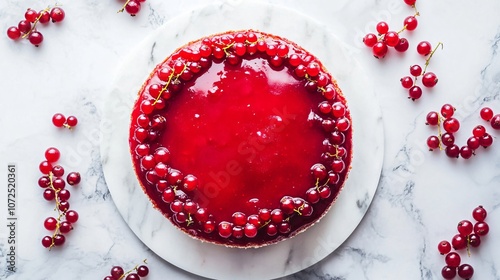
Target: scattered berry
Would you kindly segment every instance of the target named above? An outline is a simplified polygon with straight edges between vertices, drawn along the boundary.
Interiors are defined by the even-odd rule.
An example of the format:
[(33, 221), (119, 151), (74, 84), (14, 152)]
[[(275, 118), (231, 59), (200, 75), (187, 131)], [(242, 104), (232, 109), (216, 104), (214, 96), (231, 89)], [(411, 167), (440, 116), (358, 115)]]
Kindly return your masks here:
[(57, 127), (64, 127), (70, 129), (71, 129), (77, 125), (78, 121), (78, 119), (74, 116), (69, 116), (67, 119), (63, 114), (59, 113), (57, 113), (53, 115), (52, 119), (52, 123)]
[(134, 16), (135, 16), (140, 12), (141, 8), (141, 2), (145, 2), (145, 0), (127, 0), (123, 6), (118, 12), (119, 13), (126, 11), (129, 15)]
[(110, 271), (110, 275), (104, 277), (104, 280), (138, 280), (142, 278), (140, 277), (144, 277), (148, 276), (149, 272), (149, 268), (145, 264), (146, 264), (146, 260), (142, 260), (144, 264), (139, 265), (137, 265), (133, 268), (127, 271), (126, 271), (120, 266), (113, 266)]

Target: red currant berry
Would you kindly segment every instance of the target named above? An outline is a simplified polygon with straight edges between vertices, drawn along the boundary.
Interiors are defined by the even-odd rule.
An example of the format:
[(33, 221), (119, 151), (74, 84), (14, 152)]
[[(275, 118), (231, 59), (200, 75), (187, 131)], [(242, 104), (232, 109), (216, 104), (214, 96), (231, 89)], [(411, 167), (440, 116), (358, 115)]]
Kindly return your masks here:
[(111, 269), (110, 273), (112, 278), (116, 279), (120, 279), (124, 274), (125, 273), (124, 269), (120, 266), (113, 266)]
[(229, 238), (232, 234), (232, 227), (230, 223), (225, 221), (223, 221), (219, 223), (218, 227), (218, 231), (219, 235), (223, 238)]
[(65, 236), (61, 234), (55, 234), (53, 238), (53, 242), (55, 246), (60, 246), (64, 244), (65, 242)]
[(487, 211), (480, 205), (473, 210), (472, 215), (475, 220), (479, 222), (483, 222), (485, 219), (487, 215)]
[(21, 20), (18, 24), (18, 28), (20, 31), (20, 32), (25, 34), (29, 32), (31, 29), (31, 23), (29, 21), (25, 20)]
[(29, 8), (28, 8), (24, 15), (26, 20), (30, 22), (30, 23), (34, 23), (38, 17), (39, 15), (37, 11), (33, 9)]
[(485, 127), (481, 125), (477, 125), (477, 126), (473, 128), (472, 133), (474, 137), (482, 137), (486, 132), (486, 131)]
[(399, 52), (403, 52), (407, 51), (409, 47), (409, 43), (407, 39), (405, 38), (400, 38), (398, 43), (394, 48), (395, 50)]
[(250, 223), (247, 223), (244, 228), (244, 233), (246, 237), (251, 238), (255, 237), (257, 235), (258, 229), (256, 226)]
[(416, 2), (416, 0), (404, 0), (405, 3), (410, 6), (414, 6)]
[(63, 9), (59, 7), (55, 7), (51, 9), (50, 14), (51, 19), (52, 17), (52, 22), (54, 22), (54, 23), (63, 21), (65, 17), (65, 13)]
[(448, 254), (451, 250), (451, 245), (448, 241), (444, 240), (438, 244), (438, 250), (440, 254), (444, 255)]
[(386, 34), (388, 32), (389, 28), (388, 24), (387, 23), (382, 21), (383, 22), (379, 22), (376, 26), (376, 29), (379, 34), (379, 35)]
[(477, 137), (471, 136), (467, 141), (467, 145), (470, 149), (475, 150), (480, 147), (480, 139)]
[(447, 133), (445, 133), (441, 135), (441, 140), (444, 146), (446, 146), (446, 147), (454, 145), (455, 141), (455, 136), (454, 138), (453, 134)]
[(59, 160), (60, 156), (60, 152), (57, 148), (51, 147), (45, 151), (45, 156), (46, 160), (50, 163), (53, 163)]
[(141, 277), (146, 277), (149, 273), (149, 268), (145, 265), (142, 265), (138, 266), (136, 270), (137, 270), (137, 274)]
[(433, 87), (437, 84), (438, 80), (437, 75), (432, 72), (428, 72), (424, 74), (422, 78), (422, 84), (426, 87)]
[(52, 231), (56, 229), (58, 224), (58, 220), (53, 217), (49, 217), (45, 219), (44, 224), (45, 229)]
[(50, 17), (50, 13), (47, 11), (43, 10), (39, 12), (39, 22), (43, 24), (47, 23), (49, 22), (51, 18)]
[(69, 185), (73, 186), (79, 184), (81, 180), (81, 176), (79, 172), (72, 172), (68, 173), (66, 180), (67, 181)]
[(59, 113), (56, 113), (52, 118), (52, 123), (57, 127), (63, 127), (66, 122), (66, 118), (63, 114)]
[(42, 171), (40, 172), (47, 175), (52, 171), (53, 167), (51, 163), (47, 161), (42, 161), (39, 166), (39, 170)]
[(66, 211), (65, 216), (67, 221), (71, 223), (76, 223), (78, 221), (79, 215), (75, 210), (68, 210), (70, 211)]
[(480, 110), (480, 116), (483, 120), (488, 121), (490, 121), (492, 118), (494, 114), (492, 110), (488, 107), (485, 107)]
[(440, 142), (438, 137), (436, 136), (429, 136), (427, 140), (427, 144), (429, 148), (431, 151), (439, 148)]
[(67, 233), (71, 231), (72, 229), (73, 231), (73, 226), (71, 225), (72, 224), (66, 221), (62, 221), (64, 222), (61, 222), (59, 229), (61, 233)]
[(373, 46), (372, 51), (375, 58), (379, 59), (384, 58), (388, 51), (388, 48), (386, 43), (381, 41), (379, 42), (378, 42)]
[(487, 133), (486, 133), (481, 137), (479, 139), (480, 145), (486, 148), (492, 145), (493, 141), (493, 139), (491, 135)]
[(496, 130), (500, 130), (500, 114), (496, 114), (498, 115), (493, 116), (490, 121), (491, 127)]
[(410, 68), (410, 74), (415, 77), (417, 77), (421, 75), (422, 74), (422, 70), (421, 66), (417, 65), (412, 65)]
[(409, 16), (404, 19), (404, 26), (406, 26), (406, 30), (411, 31), (415, 30), (417, 28), (418, 22), (415, 16)]
[(414, 86), (409, 89), (409, 98), (414, 101), (418, 99), (422, 96), (422, 89), (418, 86)]
[(457, 269), (456, 267), (454, 268), (448, 266), (444, 266), (441, 272), (442, 277), (445, 279), (451, 279), (455, 278), (455, 277), (457, 273)]
[(455, 109), (452, 105), (448, 104), (444, 104), (441, 109), (441, 115), (445, 118), (449, 118), (453, 116)]
[(472, 157), (472, 155), (474, 155), (473, 149), (472, 149), (468, 146), (462, 146), (460, 149), (460, 156), (465, 159), (468, 159)]
[(480, 236), (474, 233), (473, 233), (468, 236), (468, 243), (473, 247), (479, 247), (479, 246), (481, 242)]
[(473, 276), (474, 272), (473, 268), (471, 265), (467, 264), (463, 264), (458, 267), (458, 274), (460, 278), (465, 279), (469, 279)]
[(428, 125), (435, 126), (439, 124), (439, 114), (437, 113), (438, 112), (432, 111), (428, 113), (426, 117), (426, 124)]
[(489, 230), (489, 226), (486, 222), (482, 221), (484, 222), (479, 222), (475, 223), (474, 228), (474, 233), (475, 233), (480, 236), (483, 236), (488, 234)]
[(472, 224), (469, 220), (463, 220), (459, 222), (458, 221), (457, 229), (459, 233), (463, 236), (466, 236), (472, 233), (472, 230), (474, 226)]
[(460, 124), (458, 120), (454, 118), (448, 118), (444, 120), (443, 125), (444, 130), (448, 132), (449, 133), (454, 133), (458, 131), (460, 127)]
[(48, 248), (52, 247), (54, 245), (53, 240), (54, 239), (50, 236), (45, 236), (43, 237), (41, 242), (43, 247)]
[(448, 157), (453, 158), (458, 158), (460, 154), (460, 149), (457, 145), (453, 144), (455, 145), (448, 146), (446, 147), (445, 152)]
[(21, 36), (21, 32), (18, 27), (12, 26), (7, 29), (7, 34), (8, 38), (13, 39), (11, 40), (16, 40), (20, 38)]
[(64, 174), (64, 169), (63, 167), (59, 165), (54, 165), (56, 166), (53, 166), (52, 172), (54, 176), (58, 177), (62, 177)]
[(53, 189), (47, 188), (49, 189), (45, 189), (43, 193), (43, 196), (45, 200), (50, 201), (54, 199), (55, 197), (55, 191)]
[(390, 31), (386, 33), (384, 37), (384, 40), (389, 47), (395, 47), (399, 42), (399, 36), (397, 32), (393, 31)]
[(409, 89), (414, 85), (414, 81), (413, 78), (409, 77), (410, 76), (406, 76), (400, 79), (401, 84), (405, 89)]
[(448, 253), (445, 258), (445, 261), (448, 266), (452, 268), (456, 268), (460, 265), (461, 261), (461, 258), (459, 254), (455, 252), (450, 252), (452, 253)]
[(451, 244), (454, 250), (458, 250), (465, 249), (467, 246), (467, 239), (466, 237), (461, 235), (462, 234), (456, 234), (452, 239)]
[(75, 127), (77, 125), (78, 121), (78, 119), (74, 116), (69, 116), (66, 121), (66, 123), (69, 129), (70, 128)]
[(417, 52), (421, 55), (425, 56), (429, 55), (432, 49), (431, 45), (430, 43), (426, 41), (421, 41), (417, 46)]
[(29, 34), (28, 38), (31, 44), (32, 44), (37, 47), (41, 44), (43, 40), (43, 36), (40, 32), (36, 31), (34, 31)]
[[(363, 43), (368, 47), (372, 47), (377, 43), (378, 39), (376, 35), (372, 33), (369, 33), (365, 35), (363, 39)], [(291, 61), (290, 63), (292, 63)]]

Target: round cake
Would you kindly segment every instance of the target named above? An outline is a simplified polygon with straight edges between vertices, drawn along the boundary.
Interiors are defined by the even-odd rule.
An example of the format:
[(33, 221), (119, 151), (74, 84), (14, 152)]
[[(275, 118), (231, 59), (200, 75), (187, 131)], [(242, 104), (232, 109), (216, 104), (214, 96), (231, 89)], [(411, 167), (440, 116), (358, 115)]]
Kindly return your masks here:
[(337, 198), (344, 184), (350, 169), (352, 152), (352, 129), (350, 113), (345, 99), (335, 80), (316, 57), (288, 39), (254, 30), (242, 30), (217, 34), (197, 40), (179, 48), (154, 68), (141, 88), (131, 114), (129, 141), (134, 169), (140, 184), (154, 207), (178, 228), (190, 236), (202, 241), (233, 247), (246, 248), (269, 245), (294, 236), (316, 223), (325, 215)]

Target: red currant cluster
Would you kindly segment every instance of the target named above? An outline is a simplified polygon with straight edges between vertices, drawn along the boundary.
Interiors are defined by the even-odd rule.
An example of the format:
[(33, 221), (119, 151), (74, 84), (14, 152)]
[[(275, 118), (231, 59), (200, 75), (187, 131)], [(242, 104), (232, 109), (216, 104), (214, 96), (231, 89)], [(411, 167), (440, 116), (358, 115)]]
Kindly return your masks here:
[(458, 233), (452, 238), (451, 243), (446, 240), (441, 241), (438, 245), (438, 250), (441, 255), (446, 255), (445, 260), (446, 266), (444, 266), (441, 272), (444, 279), (453, 279), (457, 274), (462, 279), (470, 279), (474, 273), (473, 267), (469, 264), (461, 264), (461, 256), (456, 252), (451, 252), (452, 248), (456, 251), (466, 249), (470, 257), (470, 247), (478, 248), (481, 243), (481, 238), (488, 234), (489, 230), (489, 225), (484, 221), (487, 215), (487, 211), (482, 206), (478, 206), (473, 210), (472, 215), (475, 221), (474, 225), (470, 220), (463, 220), (459, 222), (457, 227)]
[[(426, 117), (426, 124), (432, 126), (437, 126), (438, 130), (438, 135), (433, 135), (427, 138), (427, 144), (430, 150), (445, 150), (446, 155), (451, 158), (458, 158), (459, 156), (465, 159), (468, 159), (475, 155), (475, 151), (481, 146), (484, 148), (491, 146), (493, 142), (493, 137), (488, 133), (483, 125), (478, 125), (473, 128), (472, 132), (472, 136), (468, 138), (466, 145), (460, 147), (456, 144), (454, 134), (460, 129), (460, 123), (457, 119), (453, 117), (456, 108), (449, 104), (444, 104), (441, 109), (440, 113), (433, 111), (429, 112)], [(495, 129), (500, 129), (500, 114), (493, 116), (493, 112), (490, 108), (484, 107), (481, 111), (480, 115), (483, 120), (491, 122), (491, 126)], [(441, 130), (441, 125), (445, 132), (443, 134)]]
[(363, 39), (363, 43), (368, 47), (372, 48), (372, 52), (375, 58), (379, 59), (384, 58), (388, 51), (389, 47), (393, 47), (396, 51), (400, 52), (404, 52), (408, 50), (409, 46), (409, 41), (405, 38), (399, 36), (405, 30), (412, 31), (417, 28), (418, 22), (416, 17), (419, 16), (419, 12), (417, 11), (415, 6), (416, 0), (404, 0), (405, 3), (410, 6), (415, 10), (415, 14), (407, 17), (404, 20), (402, 29), (396, 32), (396, 31), (389, 30), (389, 25), (385, 22), (380, 22), (376, 25), (376, 29), (378, 36), (373, 33), (367, 33)]
[[(120, 266), (113, 266), (110, 272), (110, 275), (104, 277), (104, 280), (138, 280), (142, 278), (140, 277), (146, 277), (149, 273), (149, 268), (145, 265), (137, 265), (135, 267), (130, 270), (125, 272), (123, 268)], [(144, 262), (146, 265), (146, 260), (144, 260)]]
[(134, 16), (141, 11), (141, 3), (147, 1), (145, 0), (127, 0), (123, 6), (118, 12), (119, 13), (125, 11), (132, 16)]
[(25, 19), (20, 21), (17, 26), (12, 26), (7, 29), (7, 35), (10, 39), (15, 40), (20, 38), (27, 39), (31, 42), (30, 43), (38, 47), (42, 43), (43, 39), (43, 35), (36, 28), (38, 23), (46, 24), (52, 21), (53, 23), (60, 22), (65, 18), (65, 13), (63, 9), (57, 6), (51, 8), (50, 6), (45, 9), (39, 12), (29, 7), (25, 13)]
[(437, 83), (438, 79), (435, 73), (431, 72), (427, 72), (427, 68), (433, 55), (438, 48), (443, 45), (440, 41), (433, 51), (431, 45), (428, 41), (421, 41), (417, 46), (417, 52), (421, 55), (427, 57), (425, 63), (424, 68), (417, 64), (410, 66), (410, 73), (412, 77), (406, 76), (400, 79), (401, 85), (406, 89), (408, 89), (409, 97), (413, 101), (420, 98), (422, 95), (422, 91), (421, 87), (417, 83), (418, 77), (422, 77), (422, 85), (428, 88), (434, 87)]
[(45, 151), (45, 160), (40, 163), (39, 169), (43, 175), (38, 181), (38, 185), (44, 189), (43, 196), (47, 201), (55, 201), (56, 205), (57, 217), (48, 217), (44, 223), (44, 227), (48, 230), (53, 232), (52, 236), (46, 236), (42, 238), (42, 245), (50, 249), (54, 246), (59, 246), (65, 243), (65, 234), (69, 232), (73, 229), (73, 225), (78, 219), (78, 213), (74, 210), (70, 210), (70, 205), (68, 201), (70, 197), (70, 191), (65, 188), (66, 182), (70, 185), (74, 186), (80, 182), (81, 178), (79, 172), (70, 172), (64, 181), (63, 177), (65, 170), (61, 165), (56, 164), (60, 157), (60, 152), (57, 148), (51, 147)]
[(74, 128), (77, 124), (78, 123), (78, 119), (74, 116), (69, 116), (66, 118), (63, 114), (59, 113), (57, 113), (53, 115), (52, 120), (53, 125), (57, 127), (64, 127), (70, 129)]

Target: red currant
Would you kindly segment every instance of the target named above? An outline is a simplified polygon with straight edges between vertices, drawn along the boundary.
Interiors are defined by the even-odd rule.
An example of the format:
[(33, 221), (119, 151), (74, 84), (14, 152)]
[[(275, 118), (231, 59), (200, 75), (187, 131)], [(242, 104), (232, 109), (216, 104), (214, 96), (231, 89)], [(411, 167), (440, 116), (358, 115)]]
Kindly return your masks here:
[(401, 84), (405, 89), (409, 89), (414, 85), (414, 81), (413, 78), (409, 77), (410, 76), (406, 76), (400, 79)]
[(485, 107), (480, 110), (480, 116), (483, 120), (488, 121), (490, 121), (492, 118), (494, 114), (492, 110), (488, 107)]
[(422, 78), (422, 84), (426, 87), (433, 87), (437, 84), (438, 80), (437, 75), (432, 72), (428, 72), (424, 74)]
[(446, 147), (454, 145), (455, 141), (455, 136), (454, 138), (453, 134), (447, 133), (443, 133), (441, 136), (441, 140), (444, 146), (446, 146)]
[(81, 176), (79, 172), (72, 172), (68, 173), (66, 180), (68, 183), (68, 184), (73, 186), (79, 184), (81, 180)]
[(444, 240), (438, 244), (438, 250), (440, 254), (444, 255), (448, 254), (451, 250), (451, 245), (448, 241)]
[(472, 155), (474, 155), (473, 149), (472, 149), (468, 146), (462, 146), (460, 149), (460, 156), (465, 159), (468, 159), (472, 157)]
[(487, 215), (487, 211), (480, 205), (473, 210), (472, 215), (475, 220), (479, 222), (480, 222), (484, 221)]
[(29, 8), (28, 8), (24, 15), (26, 20), (30, 22), (30, 23), (34, 23), (38, 17), (39, 15), (37, 11), (33, 9)]
[(387, 43), (380, 41), (374, 45), (372, 49), (374, 57), (378, 59), (384, 58), (388, 51)]
[(387, 23), (382, 21), (383, 22), (380, 22), (376, 25), (376, 29), (380, 36), (381, 35), (385, 34), (389, 31), (389, 27)]
[(399, 52), (403, 52), (407, 51), (409, 47), (409, 43), (407, 39), (405, 38), (400, 38), (398, 43), (394, 48), (395, 50)]
[(490, 121), (491, 127), (496, 130), (500, 130), (500, 114), (496, 114), (498, 115), (493, 116)]
[(21, 36), (21, 32), (18, 27), (12, 26), (7, 29), (7, 35), (10, 39), (15, 40), (19, 39)]
[(41, 44), (43, 40), (43, 36), (40, 32), (36, 31), (34, 31), (29, 34), (28, 38), (31, 44), (35, 45), (37, 47)]
[(428, 113), (426, 117), (426, 124), (428, 125), (435, 126), (439, 124), (439, 114), (437, 113), (438, 112), (432, 111)]
[(479, 222), (475, 223), (474, 228), (474, 233), (475, 233), (480, 236), (483, 236), (488, 234), (489, 230), (489, 226), (486, 222), (482, 221), (483, 222)]
[(417, 77), (421, 75), (422, 74), (422, 70), (421, 66), (417, 65), (412, 65), (410, 68), (410, 74), (415, 77)]
[(427, 144), (430, 150), (434, 150), (439, 148), (440, 142), (438, 137), (436, 136), (430, 136), (427, 140)]
[(74, 116), (69, 116), (66, 121), (66, 123), (69, 129), (70, 128), (75, 127), (77, 125), (78, 121), (78, 119)]
[(455, 118), (448, 118), (444, 120), (443, 125), (444, 130), (450, 133), (454, 133), (458, 131), (460, 127), (460, 125), (459, 121)]
[(453, 144), (454, 145), (448, 146), (446, 147), (445, 152), (448, 157), (453, 158), (458, 158), (460, 153), (460, 149), (457, 145)]
[(493, 139), (491, 135), (487, 133), (486, 133), (481, 137), (479, 139), (480, 145), (486, 148), (492, 145), (493, 141)]
[(466, 237), (461, 235), (462, 234), (456, 234), (452, 239), (451, 243), (454, 250), (458, 250), (465, 249), (467, 246), (467, 239)]
[(410, 6), (414, 6), (416, 2), (416, 0), (404, 0), (405, 3)]
[(431, 44), (427, 41), (421, 41), (417, 46), (417, 52), (421, 55), (425, 56), (429, 55), (432, 49), (432, 48)]
[(445, 279), (451, 279), (455, 278), (455, 277), (457, 273), (457, 269), (456, 267), (454, 268), (448, 266), (444, 266), (441, 272), (442, 277)]
[[(377, 43), (378, 39), (376, 35), (372, 33), (369, 33), (365, 35), (363, 39), (363, 43), (368, 47), (372, 47)], [(289, 62), (292, 64), (292, 61)], [(292, 59), (291, 57), (290, 60)]]
[(468, 236), (468, 241), (470, 245), (470, 246), (475, 247), (479, 247), (481, 240), (480, 236), (474, 233), (473, 233)]
[(60, 156), (60, 152), (57, 148), (51, 147), (45, 151), (45, 156), (46, 160), (50, 163), (53, 163), (59, 160)]
[(420, 98), (422, 95), (422, 89), (418, 86), (414, 86), (409, 89), (409, 98), (413, 100), (413, 101)]
[(458, 267), (458, 274), (460, 278), (465, 279), (469, 279), (473, 276), (474, 272), (473, 268), (471, 265), (467, 264), (463, 264)]
[(52, 22), (54, 22), (54, 23), (63, 21), (65, 17), (65, 13), (63, 9), (59, 7), (55, 7), (51, 9), (50, 14), (51, 19), (52, 17)]
[(406, 30), (412, 31), (416, 29), (418, 24), (418, 22), (415, 16), (409, 16), (405, 18), (404, 22), (404, 26), (406, 26)]
[(136, 270), (137, 270), (137, 274), (141, 277), (146, 277), (149, 273), (149, 268), (145, 265), (142, 265), (138, 266)]
[(452, 105), (448, 104), (444, 104), (441, 109), (441, 115), (445, 118), (449, 118), (453, 116), (455, 109)]
[(386, 33), (384, 37), (384, 40), (389, 47), (395, 47), (399, 42), (399, 36), (397, 32), (393, 31), (390, 31)]
[(445, 261), (448, 266), (452, 268), (456, 268), (460, 265), (461, 261), (461, 258), (459, 254), (455, 252), (450, 252), (452, 253), (448, 253), (445, 258)]
[(56, 113), (52, 118), (52, 123), (57, 127), (63, 127), (66, 122), (66, 118), (63, 114), (59, 113)]

